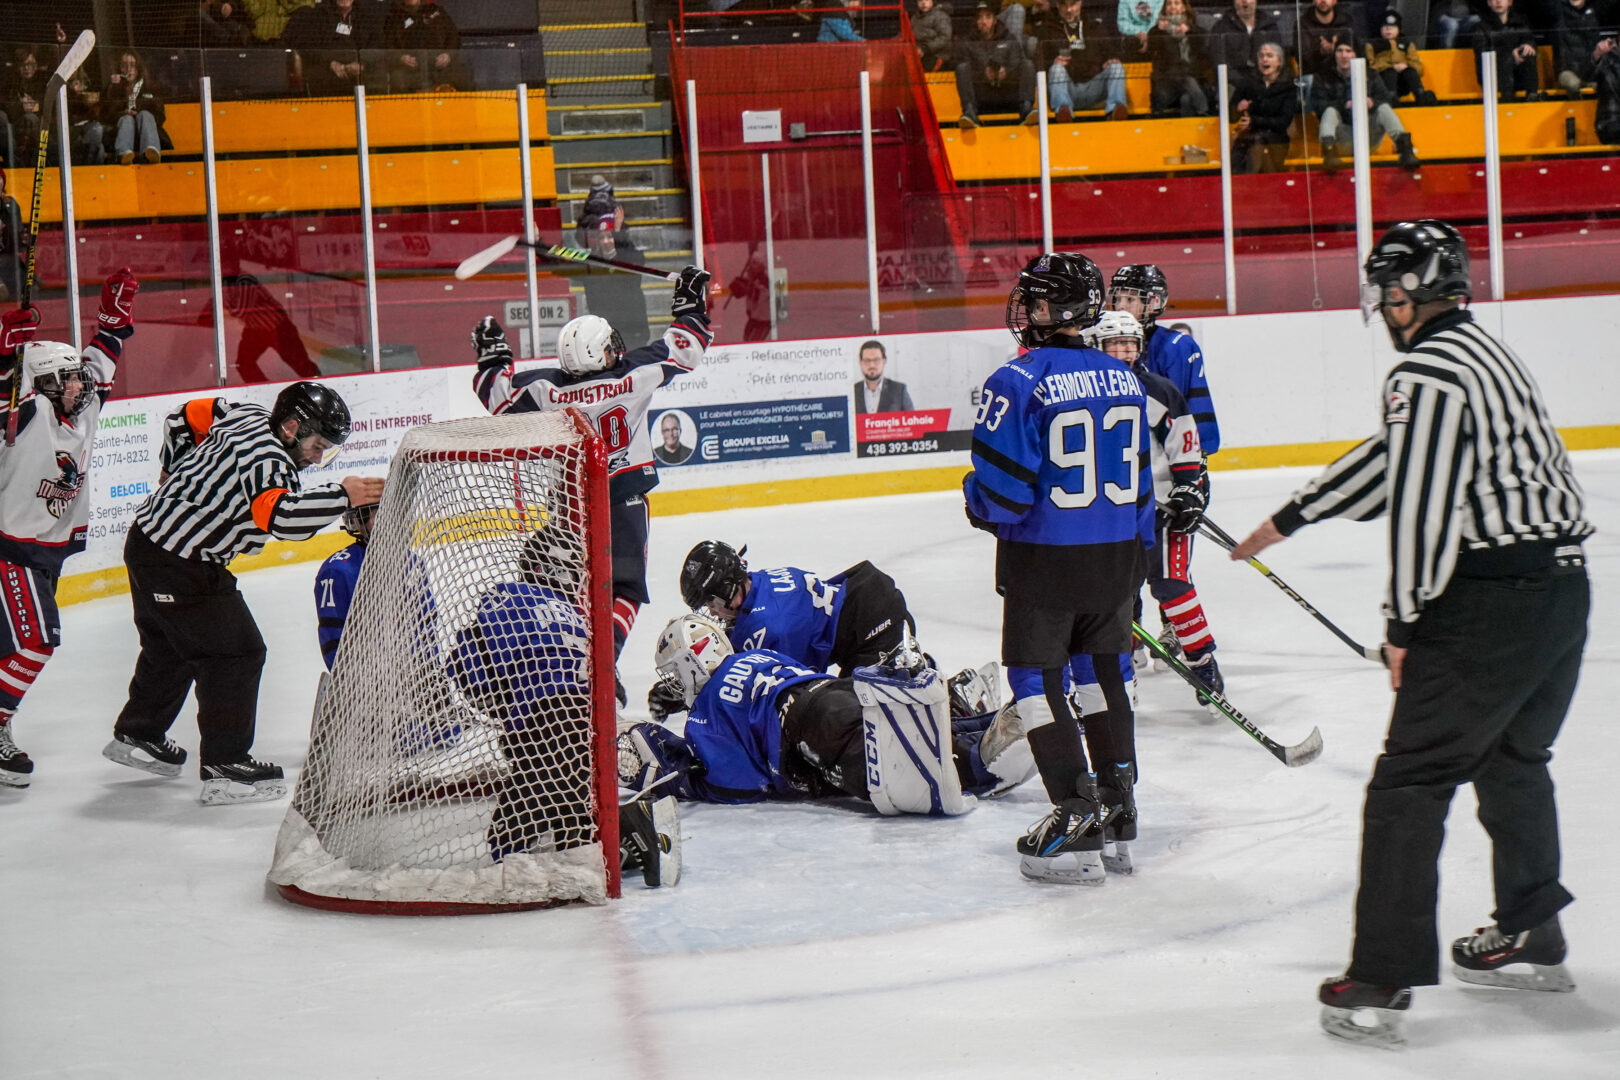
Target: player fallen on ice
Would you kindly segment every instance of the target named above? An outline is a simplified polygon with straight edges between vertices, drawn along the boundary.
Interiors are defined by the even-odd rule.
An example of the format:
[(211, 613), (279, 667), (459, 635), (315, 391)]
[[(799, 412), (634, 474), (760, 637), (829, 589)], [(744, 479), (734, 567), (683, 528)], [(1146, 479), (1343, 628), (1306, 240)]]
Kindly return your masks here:
[(127, 267), (114, 273), (103, 286), (96, 336), (82, 352), (65, 343), (33, 340), (40, 318), (37, 308), (12, 309), (0, 316), (0, 371), (9, 373), (7, 381), (21, 379), (13, 427), (8, 394), (0, 399), (8, 441), (0, 450), (0, 582), (4, 593), (6, 637), (0, 649), (0, 786), (28, 787), (35, 763), (13, 741), (12, 721), (24, 697), (60, 643), (61, 625), (54, 595), (64, 560), (85, 549), (89, 508), (85, 487), (91, 465), (91, 450), (100, 413), (109, 395), (124, 342), (134, 333), (132, 304), (140, 285)]
[(871, 802), (881, 814), (959, 815), (973, 808), (975, 796), (996, 796), (1025, 781), (1034, 771), (1022, 733), (1010, 710), (955, 722), (949, 717), (945, 684), (910, 642), (876, 666), (857, 668), (849, 679), (810, 669), (779, 653), (757, 648), (735, 653), (721, 625), (707, 615), (691, 613), (674, 618), (659, 635), (655, 660), (660, 678), (675, 690), (688, 713), (682, 734), (661, 724), (639, 723), (619, 736), (620, 783), (639, 791), (667, 791), (682, 799), (732, 804), (778, 799), (852, 797)]
[[(598, 427), (609, 454), (610, 528), (612, 540), (615, 656), (621, 651), (641, 605), (651, 600), (646, 585), (648, 526), (647, 493), (659, 483), (646, 416), (654, 392), (697, 366), (712, 339), (707, 308), (708, 272), (689, 266), (681, 271), (671, 302), (673, 321), (660, 340), (627, 351), (618, 332), (602, 317), (586, 314), (567, 323), (558, 334), (557, 363), (516, 373), (513, 354), (496, 319), (486, 316), (471, 334), (478, 357), (474, 390), (492, 415), (578, 408)], [(627, 701), (616, 675), (619, 705)]]

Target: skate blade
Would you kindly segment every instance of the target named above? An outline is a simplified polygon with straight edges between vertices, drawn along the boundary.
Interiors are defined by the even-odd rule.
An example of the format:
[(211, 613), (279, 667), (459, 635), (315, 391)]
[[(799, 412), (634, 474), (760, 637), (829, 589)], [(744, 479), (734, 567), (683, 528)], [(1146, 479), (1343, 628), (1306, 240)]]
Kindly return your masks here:
[(183, 766), (159, 761), (132, 747), (115, 739), (105, 746), (102, 752), (103, 757), (113, 762), (163, 777), (178, 777), (181, 773)]
[(1210, 699), (1200, 696), (1199, 703), (1204, 708), (1204, 715), (1200, 717), (1201, 722), (1212, 724), (1227, 718)]
[(644, 878), (648, 886), (672, 886), (678, 883), (681, 871), (681, 841), (680, 837), (678, 804), (675, 796), (666, 796), (651, 802), (652, 817), (659, 844), (659, 852), (653, 855), (651, 860), (656, 866), (656, 870), (644, 869)]
[(1095, 886), (1105, 884), (1106, 872), (1101, 851), (1074, 851), (1051, 857), (1021, 856), (1020, 873), (1030, 880), (1053, 883)]
[(1369, 1008), (1345, 1008), (1323, 1005), (1319, 1022), (1326, 1033), (1345, 1041), (1387, 1049), (1397, 1049), (1406, 1045), (1399, 1013), (1392, 1010)]
[(220, 805), (272, 801), (286, 797), (287, 792), (286, 779), (261, 780), (250, 785), (224, 779), (204, 780), (199, 799), (200, 805)]
[(0, 785), (19, 789), (28, 787), (31, 782), (31, 774), (25, 773), (16, 773), (9, 770), (0, 770)]
[(1564, 993), (1571, 992), (1577, 989), (1574, 980), (1564, 965), (1536, 965), (1519, 963), (1511, 965), (1507, 968), (1493, 971), (1478, 971), (1454, 965), (1453, 972), (1460, 981), (1475, 985), (1498, 988)]
[(1134, 873), (1134, 867), (1128, 843), (1111, 841), (1105, 844), (1102, 855), (1102, 862), (1107, 874), (1130, 875)]

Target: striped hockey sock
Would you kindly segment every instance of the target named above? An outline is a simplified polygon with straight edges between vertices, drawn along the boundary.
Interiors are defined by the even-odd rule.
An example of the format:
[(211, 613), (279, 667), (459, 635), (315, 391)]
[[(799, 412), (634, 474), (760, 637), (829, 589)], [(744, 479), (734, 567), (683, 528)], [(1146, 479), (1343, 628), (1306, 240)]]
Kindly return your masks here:
[(1195, 587), (1190, 589), (1173, 601), (1161, 605), (1161, 611), (1166, 621), (1173, 629), (1183, 652), (1190, 660), (1214, 649), (1215, 643), (1209, 629)]

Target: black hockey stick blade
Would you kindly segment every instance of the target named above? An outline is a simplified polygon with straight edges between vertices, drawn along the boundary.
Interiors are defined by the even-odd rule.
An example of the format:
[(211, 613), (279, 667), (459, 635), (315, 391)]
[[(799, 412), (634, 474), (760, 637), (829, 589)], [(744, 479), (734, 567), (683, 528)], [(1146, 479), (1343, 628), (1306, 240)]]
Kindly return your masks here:
[(1298, 767), (1308, 764), (1319, 757), (1323, 749), (1323, 742), (1319, 729), (1314, 727), (1307, 737), (1297, 744), (1283, 745), (1270, 738), (1220, 693), (1206, 686), (1192, 672), (1182, 660), (1171, 652), (1140, 624), (1133, 622), (1133, 632), (1149, 651), (1169, 665), (1179, 676), (1213, 704), (1220, 713), (1247, 733), (1287, 767)]
[[(1365, 659), (1381, 665), (1385, 663), (1381, 648), (1369, 648), (1356, 641), (1325, 616), (1278, 576), (1267, 566), (1255, 557), (1250, 557), (1246, 561), (1353, 651)], [(1198, 531), (1229, 552), (1237, 546), (1237, 542), (1214, 522), (1205, 517), (1200, 523)]]
[(585, 250), (564, 245), (545, 245), (537, 242), (531, 243), (518, 236), (509, 236), (465, 259), (456, 268), (453, 275), (459, 280), (467, 280), (518, 248), (533, 248), (540, 257), (559, 262), (576, 262), (607, 267), (662, 280), (675, 281), (680, 277), (678, 273), (657, 268), (599, 256)]

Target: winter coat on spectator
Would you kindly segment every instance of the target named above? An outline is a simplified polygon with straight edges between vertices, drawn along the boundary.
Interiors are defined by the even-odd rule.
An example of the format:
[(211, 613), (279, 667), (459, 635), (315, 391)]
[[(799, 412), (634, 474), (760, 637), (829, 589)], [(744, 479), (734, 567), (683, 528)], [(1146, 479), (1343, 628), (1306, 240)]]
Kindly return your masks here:
[[(43, 48), (21, 50), (12, 75), (3, 85), (4, 107), (13, 129), (19, 159), (31, 161), (31, 151), (25, 152), (25, 147), (31, 147), (42, 122), (45, 91), (51, 69), (47, 53)], [(20, 71), (21, 58), (26, 53), (35, 57), (35, 71), (25, 78)]]
[(1212, 81), (1204, 32), (1198, 28), (1196, 21), (1190, 21), (1187, 26), (1187, 33), (1178, 35), (1161, 30), (1156, 26), (1148, 32), (1148, 58), (1152, 65), (1153, 80), (1191, 78), (1206, 82)]
[(1336, 7), (1330, 22), (1324, 24), (1319, 21), (1314, 8), (1307, 8), (1299, 18), (1298, 60), (1302, 75), (1317, 75), (1336, 66), (1332, 43), (1324, 50), (1322, 42), (1354, 41), (1356, 34), (1354, 26), (1347, 13), (1341, 7)]
[(1620, 62), (1612, 61), (1599, 65), (1596, 81), (1597, 101), (1596, 105), (1595, 126), (1598, 139), (1602, 143), (1610, 145), (1620, 144)]
[(1490, 12), (1475, 30), (1472, 37), (1472, 47), (1477, 56), (1486, 52), (1511, 53), (1524, 44), (1535, 45), (1534, 35), (1527, 21), (1518, 11), (1510, 9), (1505, 23), (1497, 20)]
[[(1339, 111), (1344, 122), (1348, 123), (1350, 119), (1349, 103), (1352, 99), (1350, 74), (1340, 73), (1334, 65), (1317, 72), (1310, 89), (1309, 107), (1319, 119), (1327, 108), (1334, 108)], [(1380, 104), (1394, 105), (1394, 98), (1390, 89), (1382, 79), (1370, 78), (1366, 80), (1368, 96), (1372, 99), (1373, 107)]]
[(1224, 62), (1233, 81), (1242, 71), (1252, 74), (1257, 71), (1255, 61), (1258, 48), (1268, 42), (1281, 45), (1284, 41), (1283, 33), (1277, 21), (1257, 11), (1252, 31), (1229, 9), (1218, 17), (1205, 37), (1211, 71)]
[(910, 16), (910, 23), (913, 36), (927, 66), (932, 70), (932, 61), (938, 57), (947, 68), (951, 63), (952, 35), (953, 31), (950, 14), (937, 3), (927, 14), (913, 12)]
[(1605, 27), (1605, 15), (1599, 11), (1594, 0), (1586, 0), (1579, 8), (1567, 0), (1561, 0), (1561, 21), (1552, 36), (1556, 72), (1573, 72), (1583, 83), (1593, 81), (1596, 69), (1593, 53), (1602, 37), (1615, 34), (1614, 16), (1608, 16), (1609, 25)]
[[(282, 38), (282, 45), (297, 51), (302, 67), (304, 90), (315, 96), (346, 95), (352, 93), (357, 81), (364, 83), (364, 69), (377, 61), (374, 55), (362, 56), (360, 50), (370, 52), (384, 48), (382, 11), (365, 0), (356, 0), (345, 15), (332, 0), (324, 0), (314, 6), (297, 11), (289, 21)], [(363, 64), (361, 77), (358, 81), (348, 73), (340, 77), (330, 69), (333, 62), (345, 65)]]
[(1066, 24), (1054, 9), (1052, 17), (1042, 22), (1037, 32), (1039, 70), (1049, 70), (1059, 54), (1069, 54), (1068, 75), (1071, 82), (1077, 84), (1088, 82), (1100, 72), (1108, 60), (1123, 60), (1122, 40), (1114, 27), (1113, 17), (1087, 16), (1083, 7), (1081, 17), (1076, 24)]
[(1024, 59), (1022, 45), (1016, 41), (1003, 24), (996, 22), (993, 27), (993, 36), (987, 41), (974, 33), (957, 40), (955, 49), (957, 62), (967, 64), (975, 79), (982, 80), (984, 71), (990, 67), (1004, 68), (1010, 73), (1016, 72)]
[(273, 42), (278, 41), (293, 13), (299, 9), (311, 5), (316, 0), (242, 0), (253, 22), (253, 36), (261, 42)]
[(120, 118), (127, 113), (149, 112), (160, 129), (166, 121), (166, 109), (150, 77), (143, 67), (133, 83), (127, 82), (115, 71), (110, 77), (108, 84), (101, 94), (100, 108), (102, 122), (109, 129), (116, 128)]
[(1404, 63), (1421, 78), (1424, 69), (1421, 59), (1414, 43), (1404, 37), (1397, 37), (1393, 43), (1380, 36), (1369, 41), (1365, 46), (1365, 53), (1369, 68), (1374, 71), (1383, 71), (1391, 68), (1397, 63)]
[(1284, 70), (1273, 83), (1267, 85), (1257, 72), (1244, 73), (1236, 81), (1231, 92), (1233, 110), (1239, 102), (1246, 100), (1250, 102), (1248, 114), (1250, 119), (1249, 135), (1258, 141), (1273, 143), (1287, 143), (1290, 138), (1290, 130), (1298, 112), (1299, 95), (1294, 79)]

